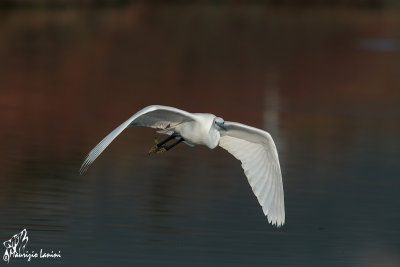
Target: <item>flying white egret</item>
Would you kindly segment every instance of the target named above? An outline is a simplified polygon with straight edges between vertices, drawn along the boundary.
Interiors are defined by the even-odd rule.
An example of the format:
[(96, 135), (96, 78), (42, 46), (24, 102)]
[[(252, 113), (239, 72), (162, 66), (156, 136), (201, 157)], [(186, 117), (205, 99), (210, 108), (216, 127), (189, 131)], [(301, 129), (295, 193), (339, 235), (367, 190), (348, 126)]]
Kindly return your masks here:
[[(270, 134), (265, 131), (239, 123), (226, 121), (212, 114), (200, 113), (191, 113), (172, 107), (157, 105), (153, 105), (145, 108), (136, 113), (105, 137), (87, 156), (80, 169), (80, 174), (84, 173), (93, 162), (118, 135), (125, 129), (132, 126), (143, 126), (162, 129), (159, 133), (170, 135), (166, 140), (155, 144), (148, 153), (159, 153), (167, 151), (182, 141), (191, 146), (198, 145), (204, 145), (212, 149), (219, 145), (240, 161), (253, 191), (270, 223), (279, 227), (285, 223), (284, 196), (281, 172), (276, 146)], [(177, 139), (171, 146), (165, 144), (172, 139)]]

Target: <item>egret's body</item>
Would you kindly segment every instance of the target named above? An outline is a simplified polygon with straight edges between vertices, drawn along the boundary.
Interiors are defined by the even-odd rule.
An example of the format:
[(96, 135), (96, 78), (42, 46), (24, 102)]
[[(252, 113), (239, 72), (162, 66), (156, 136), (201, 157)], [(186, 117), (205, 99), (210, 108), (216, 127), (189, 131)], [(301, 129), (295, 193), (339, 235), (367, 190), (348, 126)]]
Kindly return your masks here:
[(192, 114), (194, 121), (186, 122), (180, 124), (175, 127), (174, 131), (184, 138), (184, 140), (191, 144), (204, 145), (210, 148), (210, 149), (214, 149), (218, 144), (220, 138), (220, 134), (218, 130), (214, 127), (212, 127), (213, 121), (216, 117), (211, 114)]
[[(156, 144), (149, 152), (163, 152), (168, 150), (182, 141), (192, 146), (197, 145), (204, 145), (213, 150), (218, 145), (225, 149), (242, 162), (242, 166), (254, 193), (263, 209), (264, 214), (268, 217), (269, 222), (278, 226), (283, 225), (285, 220), (284, 199), (282, 180), (278, 156), (276, 148), (272, 138), (267, 132), (253, 127), (238, 123), (232, 122), (226, 122), (222, 119), (212, 114), (198, 113), (191, 113), (171, 107), (154, 105), (145, 108), (138, 112), (114, 130), (99, 143), (89, 154), (81, 166), (81, 173), (87, 170), (90, 165), (115, 138), (125, 129), (132, 126), (144, 126), (161, 129), (160, 133), (167, 134), (171, 136), (162, 142)], [(171, 139), (178, 139), (173, 145), (167, 146), (164, 144)]]

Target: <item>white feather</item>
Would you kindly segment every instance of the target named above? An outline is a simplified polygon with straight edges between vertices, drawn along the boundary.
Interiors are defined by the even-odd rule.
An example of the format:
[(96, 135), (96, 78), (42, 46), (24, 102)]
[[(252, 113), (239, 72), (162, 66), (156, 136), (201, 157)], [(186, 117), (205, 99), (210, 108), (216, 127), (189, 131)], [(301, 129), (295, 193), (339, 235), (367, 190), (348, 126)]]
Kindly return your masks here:
[(253, 191), (262, 207), (264, 213), (267, 217), (269, 222), (278, 226), (283, 225), (285, 221), (284, 198), (282, 179), (277, 151), (273, 140), (269, 134), (262, 130), (238, 123), (230, 122), (225, 122), (226, 131), (221, 131), (220, 146), (228, 151), (236, 158), (242, 162), (242, 167)]
[(81, 166), (80, 171), (81, 174), (85, 172), (94, 161), (105, 149), (122, 131), (129, 127), (134, 126), (144, 126), (163, 129), (164, 128), (172, 129), (181, 123), (193, 121), (194, 117), (191, 113), (178, 109), (172, 107), (156, 105), (152, 105), (145, 108), (136, 113), (105, 137), (95, 148), (91, 150)]

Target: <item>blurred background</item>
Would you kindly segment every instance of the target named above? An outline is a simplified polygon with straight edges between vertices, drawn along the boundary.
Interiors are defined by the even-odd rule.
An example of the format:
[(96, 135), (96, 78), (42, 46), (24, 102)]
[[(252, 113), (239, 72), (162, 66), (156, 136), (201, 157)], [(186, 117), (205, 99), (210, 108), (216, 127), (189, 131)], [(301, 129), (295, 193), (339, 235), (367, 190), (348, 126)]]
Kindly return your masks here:
[[(0, 5), (0, 237), (1, 244), (26, 227), (29, 236), (28, 251), (61, 251), (62, 259), (13, 260), (27, 266), (48, 264), (98, 266), (130, 264), (142, 266), (400, 266), (400, 174), (399, 170), (400, 148), (400, 6), (398, 1), (361, 0), (213, 1), (145, 1), (1, 0)], [(182, 144), (165, 154), (148, 157), (147, 152), (153, 144), (154, 130), (143, 128), (130, 129), (119, 136), (83, 176), (77, 172), (85, 156), (105, 135), (140, 109), (152, 103), (173, 106), (192, 112), (206, 112), (264, 129), (271, 133), (278, 147), (283, 176), (286, 210), (286, 224), (278, 229), (268, 224), (241, 168), (239, 161), (222, 149), (191, 148)]]

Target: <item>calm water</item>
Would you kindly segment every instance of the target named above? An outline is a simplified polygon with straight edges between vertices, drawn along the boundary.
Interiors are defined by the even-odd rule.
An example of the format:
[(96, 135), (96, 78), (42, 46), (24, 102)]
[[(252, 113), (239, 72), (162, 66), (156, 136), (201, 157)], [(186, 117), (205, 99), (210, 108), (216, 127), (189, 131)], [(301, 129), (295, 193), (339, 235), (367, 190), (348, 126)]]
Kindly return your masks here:
[[(184, 6), (154, 6), (138, 5), (119, 9), (43, 9), (2, 11), (0, 17), (0, 239), (2, 243), (26, 227), (28, 231), (27, 251), (61, 251), (62, 259), (11, 260), (10, 266), (23, 263), (27, 266), (48, 264), (106, 266), (110, 265), (219, 266), (400, 266), (400, 161), (400, 74), (400, 14), (394, 11), (303, 9), (273, 9), (265, 7)], [(283, 173), (287, 223), (279, 230), (268, 224), (237, 161), (222, 149), (192, 148), (182, 145), (163, 155), (146, 156), (155, 135), (152, 129), (138, 128), (127, 130), (111, 145), (82, 177), (77, 173), (84, 157), (104, 136), (135, 112), (150, 104), (172, 105), (193, 112), (210, 112), (229, 120), (238, 121), (268, 130), (276, 140)]]

